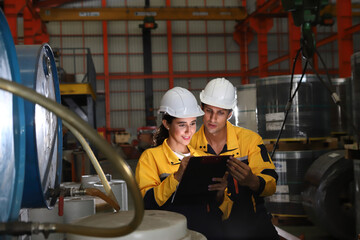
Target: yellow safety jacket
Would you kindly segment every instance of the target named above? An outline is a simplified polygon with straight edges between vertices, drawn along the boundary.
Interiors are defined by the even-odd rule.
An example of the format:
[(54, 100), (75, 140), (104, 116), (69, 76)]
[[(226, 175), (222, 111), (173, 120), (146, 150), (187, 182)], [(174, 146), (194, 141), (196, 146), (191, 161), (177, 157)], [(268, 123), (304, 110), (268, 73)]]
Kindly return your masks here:
[[(254, 210), (255, 212), (257, 201), (260, 197), (262, 204), (263, 202), (262, 197), (274, 194), (276, 190), (277, 175), (275, 171), (275, 167), (264, 145), (262, 138), (256, 133), (245, 128), (234, 126), (228, 121), (226, 125), (227, 129), (227, 134), (226, 149), (222, 151), (220, 155), (232, 155), (236, 158), (243, 160), (248, 164), (251, 169), (253, 174), (257, 175), (260, 181), (260, 186), (258, 192), (252, 192), (249, 194), (245, 194), (239, 193), (238, 186), (234, 186), (231, 188), (229, 183), (229, 195), (232, 200), (250, 197), (253, 204)], [(193, 136), (191, 140), (190, 145), (197, 150), (202, 150), (205, 154), (209, 154), (208, 149), (208, 142), (205, 136), (204, 130), (204, 126), (201, 127)], [(231, 204), (230, 207), (227, 211), (231, 211)]]
[[(175, 178), (174, 174), (178, 169), (180, 165), (180, 160), (167, 144), (167, 140), (166, 138), (162, 145), (145, 150), (140, 157), (136, 168), (135, 177), (140, 189), (141, 193), (144, 198), (146, 208), (158, 208), (162, 206), (171, 198), (179, 183)], [(202, 156), (207, 154), (196, 150), (189, 145), (187, 146), (192, 156)], [(219, 206), (220, 210), (227, 209), (226, 203), (227, 205), (232, 201), (226, 197), (223, 203)]]

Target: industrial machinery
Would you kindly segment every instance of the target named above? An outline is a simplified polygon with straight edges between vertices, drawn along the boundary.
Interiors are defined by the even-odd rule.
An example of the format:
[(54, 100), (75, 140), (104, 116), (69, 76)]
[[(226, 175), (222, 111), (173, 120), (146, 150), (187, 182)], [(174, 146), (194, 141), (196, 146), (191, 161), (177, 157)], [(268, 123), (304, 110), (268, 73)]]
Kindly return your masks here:
[(319, 24), (324, 25), (332, 25), (334, 22), (331, 15), (327, 14), (320, 16), (320, 10), (324, 8), (328, 4), (328, 0), (282, 0), (282, 4), (285, 10), (291, 12), (294, 20), (294, 24), (301, 27), (302, 33), (301, 45), (303, 49), (302, 51), (303, 55), (307, 58), (312, 58), (315, 52), (316, 44), (312, 27), (313, 27)]
[[(21, 204), (21, 198), (23, 191), (23, 181), (25, 170), (25, 131), (24, 133), (25, 124), (24, 101), (20, 98), (16, 97), (5, 91), (0, 91), (0, 108), (2, 112), (0, 134), (0, 167), (1, 165), (0, 174), (1, 182), (6, 184), (1, 185), (0, 198), (0, 222), (13, 221), (17, 219)], [(19, 68), (15, 49), (9, 28), (6, 22), (4, 15), (0, 11), (0, 58), (1, 66), (0, 77), (19, 83), (21, 82)]]
[[(143, 127), (139, 127), (137, 130), (137, 148), (140, 153), (141, 153), (153, 145), (153, 138), (156, 132), (157, 128), (156, 126), (145, 126)], [(133, 145), (135, 145), (134, 142)]]
[[(0, 239), (9, 239), (13, 236), (43, 234), (46, 239), (54, 234), (54, 239), (62, 239), (63, 235), (83, 238), (95, 237), (102, 239), (112, 237), (118, 239), (122, 236), (128, 235), (120, 239), (127, 239), (135, 237), (139, 239), (158, 239), (166, 235), (170, 239), (205, 239), (204, 235), (188, 230), (186, 226), (186, 218), (180, 214), (163, 211), (146, 211), (144, 216), (143, 200), (131, 170), (121, 157), (117, 154), (115, 149), (92, 128), (78, 116), (57, 102), (59, 98), (56, 68), (52, 62), (52, 51), (49, 45), (27, 47), (23, 49), (18, 48), (18, 58), (22, 60), (24, 65), (19, 68), (11, 35), (5, 19), (0, 10), (0, 105), (5, 114), (2, 118), (0, 128), (0, 173), (1, 178), (0, 205)], [(111, 212), (102, 216), (98, 215), (83, 222), (74, 222), (73, 214), (68, 214), (65, 220), (51, 219), (47, 222), (43, 222), (46, 218), (47, 208), (58, 208), (59, 212), (63, 210), (63, 205), (74, 213), (82, 207), (86, 208), (82, 215), (75, 215), (79, 217), (94, 214), (94, 205), (92, 200), (88, 198), (82, 199), (82, 195), (100, 196), (111, 205), (115, 211), (119, 211), (118, 200), (112, 190), (85, 137), (112, 162), (114, 167), (123, 177), (125, 181), (112, 183), (121, 187), (126, 183), (135, 206), (135, 211)], [(95, 182), (89, 189), (76, 186), (60, 187), (59, 160), (61, 149), (61, 124), (60, 117), (63, 123), (75, 136), (81, 144), (92, 162), (101, 182)], [(41, 219), (41, 222), (16, 221), (25, 215), (26, 209), (31, 220)], [(111, 226), (101, 218), (105, 216), (106, 220), (114, 217), (119, 224)], [(74, 208), (73, 203), (77, 203), (80, 199), (81, 204)], [(78, 197), (64, 200), (65, 196)], [(29, 122), (29, 128), (25, 123), (26, 118)], [(28, 101), (25, 106), (22, 97)], [(24, 137), (29, 131), (29, 138)], [(40, 219), (34, 215), (41, 214)], [(23, 71), (20, 79), (20, 69)], [(28, 207), (20, 209), (21, 205)], [(135, 234), (129, 234), (136, 229)]]
[[(39, 93), (21, 84), (20, 70), (14, 44), (5, 17), (0, 10), (0, 40), (1, 64), (0, 93), (2, 108), (6, 115), (1, 119), (5, 119), (0, 126), (1, 144), (0, 153), (0, 171), (2, 176), (0, 213), (1, 217), (0, 230), (1, 239), (6, 235), (43, 234), (47, 237), (52, 232), (82, 234), (93, 236), (118, 236), (130, 233), (141, 223), (144, 214), (142, 198), (131, 172), (126, 163), (116, 154), (115, 150), (90, 127), (75, 114), (55, 101), (57, 97), (55, 84), (59, 85), (53, 77), (58, 75), (51, 61), (52, 52), (49, 46), (40, 47), (34, 47), (26, 53), (20, 50), (24, 55), (25, 63), (23, 67), (30, 76), (23, 76), (28, 84), (35, 88)], [(24, 222), (14, 222), (19, 218), (21, 204), (30, 207), (38, 207), (37, 203), (49, 207), (53, 206), (56, 198), (62, 195), (75, 195), (80, 191), (63, 191), (56, 186), (61, 183), (57, 177), (59, 172), (57, 167), (59, 153), (57, 148), (61, 138), (55, 138), (60, 135), (58, 130), (60, 123), (56, 119), (55, 115), (62, 118), (65, 125), (76, 135), (82, 144), (87, 144), (81, 134), (88, 138), (96, 147), (104, 152), (107, 158), (113, 161), (115, 166), (123, 175), (134, 201), (136, 210), (129, 224), (116, 228), (104, 228), (77, 226), (68, 224)], [(25, 135), (28, 130), (25, 125), (26, 113), (22, 99), (15, 96), (19, 96), (38, 105), (29, 109), (33, 115), (30, 119), (38, 134), (32, 132), (34, 139), (25, 139)], [(27, 169), (36, 175), (28, 179), (25, 175), (26, 165), (34, 162), (27, 159), (26, 145), (33, 143), (36, 148), (30, 149), (31, 154), (38, 153), (34, 156), (35, 168)], [(27, 195), (24, 190), (24, 185), (31, 189), (26, 190), (35, 190), (30, 196), (37, 199), (33, 201), (27, 201)], [(31, 183), (38, 184), (37, 186), (26, 186)], [(87, 148), (87, 152), (91, 155), (92, 151)], [(33, 68), (28, 64), (34, 64)], [(56, 164), (52, 163), (54, 158)], [(41, 154), (45, 154), (42, 159)]]
[[(25, 170), (24, 189), (22, 201), (22, 207), (51, 207), (55, 204), (57, 196), (53, 194), (55, 189), (59, 187), (61, 179), (62, 161), (62, 125), (61, 120), (56, 117), (56, 115), (40, 106), (27, 101), (26, 100), (25, 104), (26, 136), (26, 153)], [(21, 79), (23, 84), (48, 98), (60, 103), (60, 94), (59, 85), (55, 62), (50, 46), (47, 44), (42, 45), (28, 45), (16, 46), (19, 63)]]

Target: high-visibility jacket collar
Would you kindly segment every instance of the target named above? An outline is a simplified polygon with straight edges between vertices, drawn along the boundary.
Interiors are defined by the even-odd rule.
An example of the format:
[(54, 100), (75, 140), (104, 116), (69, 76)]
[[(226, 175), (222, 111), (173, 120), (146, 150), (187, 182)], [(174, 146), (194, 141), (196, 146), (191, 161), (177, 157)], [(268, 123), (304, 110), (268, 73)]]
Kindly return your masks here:
[[(175, 163), (179, 161), (179, 159), (173, 151), (169, 146), (167, 142), (168, 138), (167, 139), (166, 138), (161, 146), (164, 153), (169, 163), (170, 164)], [(189, 145), (187, 145), (188, 150), (189, 149), (191, 157), (192, 156), (197, 156), (200, 154), (196, 153), (196, 150)]]
[[(227, 134), (227, 138), (226, 142), (227, 146), (227, 149), (236, 149), (240, 146), (238, 146), (238, 141), (237, 137), (236, 132), (234, 129), (234, 126), (228, 121), (226, 122)], [(199, 130), (199, 137), (197, 141), (197, 146), (201, 146), (199, 147), (202, 151), (207, 152), (208, 150), (208, 142), (205, 136), (204, 130), (205, 131), (204, 125), (203, 124)]]

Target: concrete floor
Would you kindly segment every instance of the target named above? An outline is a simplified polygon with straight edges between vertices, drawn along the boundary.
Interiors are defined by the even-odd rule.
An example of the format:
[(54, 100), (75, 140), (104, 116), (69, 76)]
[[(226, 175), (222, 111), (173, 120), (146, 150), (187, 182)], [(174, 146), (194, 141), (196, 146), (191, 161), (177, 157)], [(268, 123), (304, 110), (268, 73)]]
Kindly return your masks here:
[(303, 226), (299, 225), (300, 226), (279, 226), (281, 229), (303, 240), (335, 240), (337, 239), (333, 237), (328, 233), (316, 226), (312, 225), (307, 226)]

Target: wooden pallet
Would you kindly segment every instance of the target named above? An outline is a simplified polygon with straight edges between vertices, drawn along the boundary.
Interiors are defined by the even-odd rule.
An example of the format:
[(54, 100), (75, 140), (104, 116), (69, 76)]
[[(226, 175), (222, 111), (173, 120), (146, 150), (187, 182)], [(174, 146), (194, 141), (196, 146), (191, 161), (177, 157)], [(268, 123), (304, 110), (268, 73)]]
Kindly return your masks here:
[[(337, 138), (329, 137), (330, 138), (308, 139), (283, 139), (279, 141), (278, 146), (276, 150), (279, 151), (290, 151), (311, 150), (327, 150), (338, 149), (338, 140)], [(272, 139), (270, 140), (266, 140), (265, 138), (264, 143), (268, 151), (270, 152), (273, 150), (275, 142), (277, 141)]]
[(290, 215), (276, 214), (272, 214), (273, 217), (272, 220), (273, 225), (278, 226), (307, 226), (314, 225), (307, 219), (309, 218), (305, 215)]

